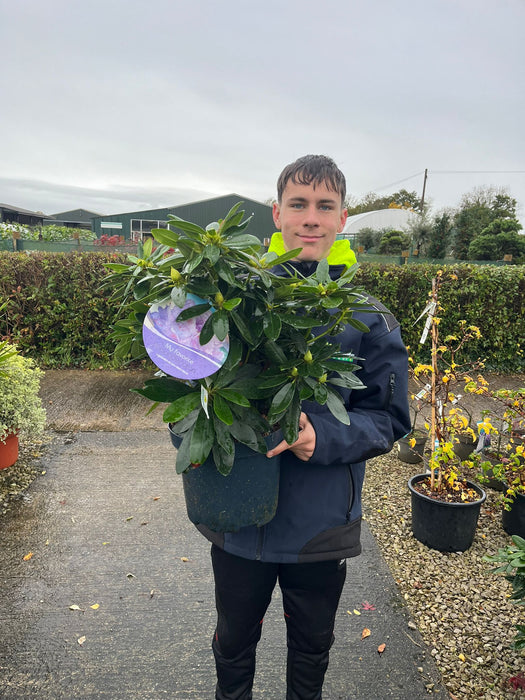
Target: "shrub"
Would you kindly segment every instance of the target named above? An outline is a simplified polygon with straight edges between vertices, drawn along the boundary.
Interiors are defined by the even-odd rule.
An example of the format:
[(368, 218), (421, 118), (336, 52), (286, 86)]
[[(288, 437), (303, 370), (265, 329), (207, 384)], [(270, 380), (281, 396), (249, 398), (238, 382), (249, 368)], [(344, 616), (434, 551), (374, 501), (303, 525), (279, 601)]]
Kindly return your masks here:
[(121, 256), (114, 253), (35, 253), (30, 255), (4, 252), (0, 254), (0, 303), (7, 298), (10, 302), (0, 318), (0, 336), (9, 337), (24, 354), (29, 354), (46, 367), (111, 366), (113, 345), (108, 339), (115, 312), (109, 303), (106, 293), (99, 290), (100, 284), (107, 273), (103, 266), (105, 262), (121, 260)]
[[(113, 344), (108, 338), (116, 311), (99, 288), (107, 273), (103, 265), (107, 262), (127, 261), (124, 255), (102, 249), (96, 253), (20, 253), (0, 252), (0, 302), (9, 299), (8, 308), (0, 314), (0, 336), (14, 341), (23, 353), (31, 355), (43, 366), (53, 367), (98, 366), (115, 366), (112, 356)], [(480, 328), (481, 337), (469, 344), (466, 357), (474, 362), (479, 358), (486, 360), (486, 369), (504, 371), (525, 371), (522, 340), (525, 336), (525, 267), (514, 266), (490, 267), (470, 265), (445, 266), (414, 264), (400, 266), (371, 263), (362, 263), (354, 280), (383, 302), (396, 316), (401, 324), (403, 337), (416, 361), (425, 361), (424, 347), (419, 347), (422, 323), (414, 324), (426, 305), (432, 278), (442, 268), (444, 282), (441, 300), (447, 311), (441, 330), (444, 336), (454, 333), (461, 319)]]

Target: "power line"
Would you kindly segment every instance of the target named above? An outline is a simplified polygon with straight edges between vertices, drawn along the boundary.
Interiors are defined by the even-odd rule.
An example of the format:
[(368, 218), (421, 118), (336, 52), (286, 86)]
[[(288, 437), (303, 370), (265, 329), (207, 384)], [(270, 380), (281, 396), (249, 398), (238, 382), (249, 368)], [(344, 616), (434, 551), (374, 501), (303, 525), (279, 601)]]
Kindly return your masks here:
[(433, 174), (525, 174), (525, 170), (465, 170), (431, 170), (430, 173)]
[(375, 188), (371, 191), (380, 191), (380, 190), (389, 188), (424, 174), (424, 171), (420, 171), (410, 176), (389, 184), (381, 187)]

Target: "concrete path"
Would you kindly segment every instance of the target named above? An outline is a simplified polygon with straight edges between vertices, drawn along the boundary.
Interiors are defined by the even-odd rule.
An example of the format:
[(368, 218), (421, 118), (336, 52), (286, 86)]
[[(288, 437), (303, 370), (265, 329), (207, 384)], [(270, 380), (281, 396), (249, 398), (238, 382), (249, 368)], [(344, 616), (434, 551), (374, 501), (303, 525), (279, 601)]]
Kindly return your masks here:
[[(0, 697), (5, 698), (143, 700), (211, 700), (214, 696), (214, 671), (210, 645), (215, 619), (209, 545), (187, 520), (180, 477), (174, 472), (174, 452), (159, 413), (143, 417), (150, 404), (127, 390), (142, 378), (140, 373), (59, 373), (48, 373), (41, 389), (52, 427), (69, 431), (58, 434), (42, 462), (43, 474), (31, 485), (26, 497), (1, 518), (0, 579), (3, 585), (0, 606)], [(337, 619), (336, 634), (323, 699), (336, 700), (448, 698), (448, 694), (439, 684), (438, 673), (409, 617), (374, 540), (365, 525), (363, 556), (349, 561), (348, 575)], [(286, 646), (280, 596), (277, 590), (265, 620), (259, 651), (254, 699), (259, 700), (284, 700)], [(370, 629), (371, 635), (361, 640), (363, 628)], [(387, 646), (381, 655), (376, 649), (383, 643)]]

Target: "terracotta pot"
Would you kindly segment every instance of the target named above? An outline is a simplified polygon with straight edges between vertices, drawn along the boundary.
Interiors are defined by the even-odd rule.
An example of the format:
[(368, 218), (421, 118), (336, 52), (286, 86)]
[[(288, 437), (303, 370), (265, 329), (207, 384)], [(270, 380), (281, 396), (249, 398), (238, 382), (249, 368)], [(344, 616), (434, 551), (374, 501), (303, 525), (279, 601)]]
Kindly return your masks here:
[(4, 438), (4, 442), (0, 440), (0, 469), (4, 469), (14, 465), (18, 459), (19, 449), (19, 444), (18, 435), (15, 433), (10, 433)]

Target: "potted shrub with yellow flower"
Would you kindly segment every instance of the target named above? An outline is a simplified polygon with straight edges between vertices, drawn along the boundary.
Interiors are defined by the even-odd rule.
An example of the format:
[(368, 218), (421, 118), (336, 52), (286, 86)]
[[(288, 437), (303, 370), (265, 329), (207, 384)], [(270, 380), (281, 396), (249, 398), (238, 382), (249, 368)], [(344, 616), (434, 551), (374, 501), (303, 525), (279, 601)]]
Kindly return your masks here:
[(481, 505), (487, 496), (483, 489), (463, 476), (465, 462), (462, 463), (455, 451), (457, 436), (468, 428), (470, 421), (460, 409), (458, 396), (452, 389), (461, 382), (468, 383), (467, 365), (460, 364), (459, 357), (466, 342), (478, 336), (480, 330), (461, 321), (459, 334), (448, 336), (441, 343), (439, 335), (439, 320), (443, 310), (439, 302), (439, 290), (444, 278), (441, 270), (432, 282), (430, 300), (425, 310), (427, 317), (421, 343), (425, 342), (427, 335), (431, 336), (431, 360), (429, 364), (418, 364), (412, 370), (412, 378), (424, 388), (419, 398), (426, 406), (430, 415), (426, 416), (426, 426), (429, 432), (431, 452), (428, 462), (429, 472), (413, 476), (408, 482), (412, 508), (412, 530), (415, 537), (428, 546), (443, 551), (464, 551), (471, 546), (477, 525)]
[(525, 388), (492, 390), (485, 383), (476, 392), (494, 399), (495, 409), (485, 411), (484, 421), (481, 425), (486, 437), (481, 454), (481, 469), (486, 481), (491, 485), (498, 485), (502, 493), (502, 524), (507, 534), (525, 537), (525, 447), (523, 439), (523, 433), (525, 426)]

